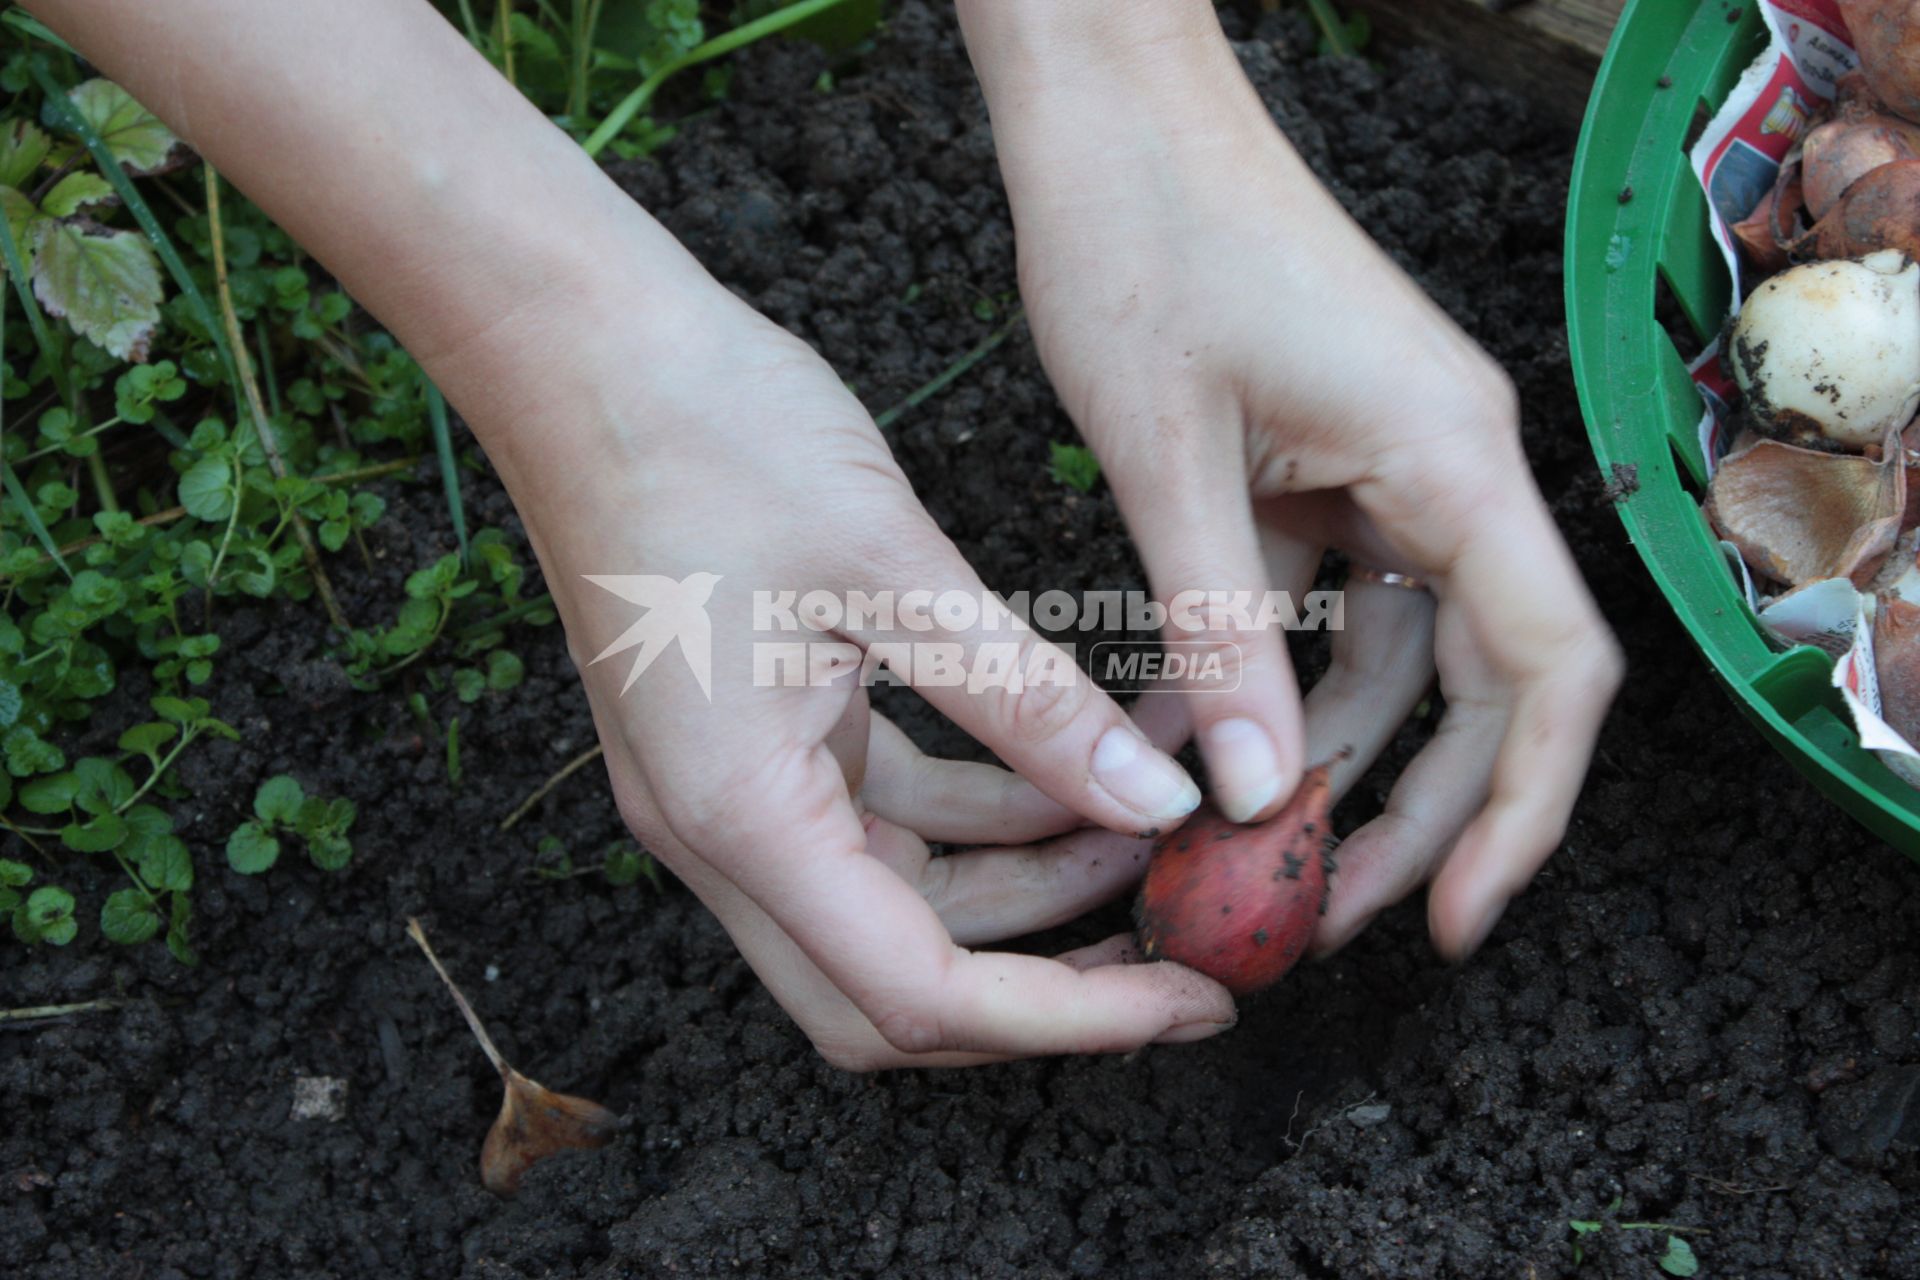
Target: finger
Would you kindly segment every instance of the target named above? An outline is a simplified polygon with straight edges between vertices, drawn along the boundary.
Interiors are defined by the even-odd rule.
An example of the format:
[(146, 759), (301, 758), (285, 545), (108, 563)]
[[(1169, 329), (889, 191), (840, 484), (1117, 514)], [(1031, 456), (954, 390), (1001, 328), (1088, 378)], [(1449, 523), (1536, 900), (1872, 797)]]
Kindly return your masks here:
[(889, 1046), (869, 1021), (771, 917), (726, 878), (671, 839), (649, 844), (712, 912), (778, 1004), (807, 1035), (815, 1050), (837, 1068), (861, 1072), (904, 1067), (967, 1067), (1006, 1061), (1006, 1055), (972, 1054), (908, 1055)]
[(1245, 822), (1270, 816), (1297, 787), (1304, 757), (1300, 696), (1281, 627), (1260, 624), (1258, 614), (1271, 584), (1247, 492), (1244, 459), (1238, 451), (1189, 450), (1188, 455), (1162, 454), (1148, 470), (1123, 466), (1111, 479), (1157, 597), (1170, 608), (1164, 639), (1187, 657), (1204, 660), (1198, 674), (1176, 683), (1191, 695), (1188, 714), (1208, 770), (1215, 799), (1229, 819)]
[(876, 714), (871, 720), (867, 775), (863, 798), (873, 812), (932, 841), (959, 843), (1024, 843), (1060, 833), (1080, 824), (1079, 816), (1018, 775), (992, 765), (941, 759), (925, 755), (895, 724)]
[[(1324, 545), (1308, 532), (1293, 532), (1268, 519), (1268, 510), (1283, 502), (1289, 504), (1310, 494), (1258, 504), (1260, 541), (1269, 581), (1276, 590), (1288, 591), (1296, 602), (1303, 600), (1312, 585), (1325, 552)], [(1137, 727), (1162, 750), (1171, 755), (1182, 749), (1193, 736), (1190, 694), (1161, 679), (1147, 688), (1128, 709)]]
[(1429, 451), (1426, 463), (1386, 462), (1383, 477), (1363, 484), (1360, 499), (1388, 537), (1436, 579), (1445, 612), (1457, 612), (1457, 624), (1442, 617), (1439, 637), (1442, 683), (1450, 692), (1449, 666), (1467, 649), (1499, 673), (1511, 711), (1486, 807), (1463, 835), (1430, 895), (1430, 925), (1441, 953), (1457, 958), (1476, 950), (1506, 905), (1557, 846), (1586, 773), (1595, 739), (1622, 674), (1619, 651), (1586, 590), (1527, 472), (1515, 442), (1494, 449)]
[(1340, 843), (1331, 894), (1313, 940), (1316, 954), (1324, 955), (1345, 946), (1385, 908), (1398, 902), (1427, 882), (1487, 796), (1490, 775), (1507, 722), (1498, 706), (1469, 704), (1450, 706), (1432, 740), (1418, 753), (1396, 781), (1383, 811)]
[(1028, 934), (1069, 922), (1126, 891), (1143, 875), (1153, 842), (1095, 829), (1083, 830), (1040, 845), (983, 849), (931, 858), (923, 840), (910, 831), (877, 818), (868, 824), (868, 852), (912, 884), (932, 907), (957, 945), (973, 946)]
[(669, 824), (703, 813), (718, 815), (675, 833), (755, 902), (896, 1051), (911, 1054), (950, 1052), (1018, 1055), (1129, 1051), (1179, 1028), (1194, 1035), (1232, 1022), (1232, 998), (1216, 982), (1173, 965), (1078, 972), (1049, 959), (968, 952), (954, 945), (934, 908), (882, 860), (869, 855), (866, 828), (855, 815), (838, 764), (824, 746), (768, 748), (760, 742), (760, 765), (735, 796), (678, 796), (665, 807)]
[(894, 570), (895, 578), (920, 584), (937, 607), (910, 618), (902, 608), (891, 617), (849, 618), (845, 634), (912, 682), (917, 692), (1055, 801), (1110, 829), (1128, 832), (1159, 831), (1183, 819), (1200, 803), (1200, 792), (1182, 768), (1148, 742), (1116, 704), (1076, 667), (1068, 654), (1010, 616), (1002, 605), (992, 614), (980, 604), (993, 599), (944, 535), (932, 529)]
[(1136, 937), (1130, 932), (1115, 935), (1097, 943), (1060, 954), (1055, 957), (1059, 962), (1077, 970), (1086, 970), (1116, 965), (1134, 965), (1148, 963)]
[(1489, 803), (1460, 838), (1455, 849), (1437, 875), (1429, 898), (1429, 927), (1438, 950), (1452, 960), (1464, 959), (1480, 947), (1514, 896), (1521, 892), (1560, 844), (1587, 771), (1594, 743), (1618, 683), (1618, 660), (1610, 647), (1599, 647), (1591, 661), (1572, 661), (1578, 674), (1530, 680), (1514, 710), (1494, 770)]
[(1428, 592), (1352, 578), (1344, 589), (1344, 626), (1334, 634), (1330, 666), (1306, 697), (1308, 759), (1334, 759), (1331, 780), (1336, 801), (1369, 769), (1431, 687), (1434, 675), (1433, 652), (1435, 603)]

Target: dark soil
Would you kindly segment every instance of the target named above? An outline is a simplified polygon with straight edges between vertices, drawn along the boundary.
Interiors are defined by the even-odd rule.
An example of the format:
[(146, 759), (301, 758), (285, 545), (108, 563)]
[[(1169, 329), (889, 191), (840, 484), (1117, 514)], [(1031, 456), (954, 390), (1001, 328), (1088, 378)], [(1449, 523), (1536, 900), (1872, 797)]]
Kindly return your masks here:
[[(824, 1067), (684, 891), (529, 878), (537, 837), (559, 833), (583, 860), (622, 833), (598, 775), (578, 774), (505, 839), (497, 820), (593, 736), (557, 631), (522, 631), (528, 682), (465, 713), (463, 787), (454, 793), (395, 690), (354, 696), (332, 675), (309, 607), (233, 613), (211, 699), (246, 739), (190, 751), (178, 813), (198, 854), (200, 969), (100, 942), (91, 927), (65, 952), (0, 946), (0, 1006), (123, 995), (120, 1010), (0, 1034), (0, 1273), (60, 1280), (112, 1277), (957, 1276), (1555, 1276), (1574, 1272), (1572, 1219), (1682, 1224), (1707, 1276), (1920, 1275), (1914, 1097), (1920, 1092), (1920, 873), (1834, 811), (1740, 720), (1660, 603), (1593, 474), (1567, 369), (1558, 256), (1571, 140), (1421, 54), (1383, 52), (1384, 68), (1319, 60), (1301, 23), (1236, 24), (1245, 63), (1286, 129), (1363, 223), (1512, 371), (1525, 397), (1527, 443), (1541, 479), (1634, 664), (1564, 850), (1468, 966), (1435, 963), (1418, 902), (1389, 913), (1354, 947), (1248, 1004), (1238, 1030), (1201, 1046), (956, 1073), (847, 1077)], [(782, 44), (740, 58), (729, 103), (688, 123), (657, 165), (624, 165), (620, 178), (744, 295), (816, 344), (876, 410), (892, 405), (995, 328), (1015, 285), (1011, 237), (982, 106), (949, 19), (908, 2), (875, 52), (818, 93), (819, 54)], [(1076, 496), (1047, 477), (1048, 440), (1073, 438), (1021, 333), (893, 430), (893, 444), (932, 511), (998, 589), (1137, 586), (1139, 573), (1108, 495)], [(419, 913), (510, 1055), (540, 1079), (608, 1102), (634, 1121), (613, 1145), (539, 1167), (511, 1203), (482, 1192), (474, 1165), (499, 1087), (402, 926)], [(218, 851), (260, 778), (282, 771), (360, 804), (354, 863), (331, 877), (293, 857), (257, 880), (230, 875)], [(351, 576), (349, 612), (382, 617), (398, 602), (400, 576), (450, 546), (433, 485), (398, 482), (375, 543), (380, 573)], [(1583, 1275), (1655, 1276), (1668, 1231), (1607, 1229), (1583, 1237)], [(343, 1119), (291, 1119), (296, 1078), (345, 1079)], [(1418, 726), (1343, 808), (1344, 830), (1366, 818), (1421, 735)], [(512, 527), (498, 488), (471, 479), (469, 507)], [(965, 746), (898, 698), (894, 707), (930, 745)]]

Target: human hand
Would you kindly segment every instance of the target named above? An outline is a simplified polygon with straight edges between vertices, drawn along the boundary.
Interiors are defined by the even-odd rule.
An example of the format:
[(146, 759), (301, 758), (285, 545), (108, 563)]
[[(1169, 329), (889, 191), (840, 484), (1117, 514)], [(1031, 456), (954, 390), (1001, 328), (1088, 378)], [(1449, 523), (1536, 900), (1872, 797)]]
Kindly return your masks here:
[(1163, 728), (1191, 720), (1224, 809), (1241, 821), (1272, 814), (1292, 791), (1305, 761), (1353, 748), (1334, 771), (1336, 792), (1352, 786), (1427, 691), (1435, 661), (1448, 708), (1437, 735), (1397, 782), (1384, 813), (1348, 838), (1318, 946), (1339, 947), (1382, 909), (1431, 879), (1430, 930), (1443, 955), (1471, 953), (1560, 840), (1622, 661), (1541, 501), (1519, 446), (1515, 397), (1505, 375), (1354, 226), (1277, 131), (1204, 4), (1035, 8), (976, 0), (961, 9), (987, 94), (1016, 226), (1022, 291), (1039, 351), (1065, 406), (1101, 460), (1160, 599), (1185, 591), (1306, 591), (1328, 547), (1373, 568), (1418, 576), (1433, 594), (1355, 579), (1329, 671), (1302, 706), (1282, 634), (1220, 625), (1199, 636), (1242, 665), (1238, 690), (1159, 700), (1136, 715)]
[[(399, 336), (473, 428), (517, 503), (580, 664), (621, 811), (640, 838), (710, 904), (779, 999), (830, 1059), (845, 1066), (931, 1065), (1027, 1054), (1112, 1050), (1215, 1033), (1235, 1017), (1224, 988), (1172, 964), (1126, 966), (1125, 939), (1057, 960), (973, 953), (964, 948), (1055, 923), (1122, 889), (1143, 853), (1132, 833), (1174, 824), (1199, 802), (1191, 780), (1090, 683), (925, 690), (930, 700), (1022, 773), (926, 760), (868, 714), (858, 687), (756, 687), (751, 596), (755, 590), (984, 592), (977, 578), (920, 507), (864, 411), (813, 351), (739, 304), (426, 4), (365, 0), (263, 8), (235, 0), (194, 0), (134, 9), (104, 0), (50, 0), (35, 9), (148, 104), (290, 231)], [(634, 650), (591, 661), (634, 623), (635, 608), (585, 575), (655, 576), (638, 595), (680, 592), (710, 619), (712, 701), (679, 656), (663, 655), (627, 690)], [(1018, 638), (1015, 667), (1054, 651), (1027, 634), (868, 629), (840, 637), (864, 647), (898, 638), (979, 646)], [(931, 861), (922, 838), (1020, 843), (1065, 830), (1085, 818), (1105, 827), (1037, 849), (1008, 848)]]
[[(513, 337), (439, 355), (437, 377), (481, 433), (519, 508), (561, 613), (587, 691), (621, 813), (638, 838), (708, 904), (775, 996), (830, 1061), (847, 1068), (962, 1065), (1033, 1054), (1116, 1051), (1210, 1036), (1234, 1021), (1232, 997), (1211, 980), (1174, 964), (1139, 964), (1126, 935), (1056, 959), (968, 950), (1069, 920), (1130, 886), (1145, 863), (1144, 831), (1174, 825), (1199, 802), (1193, 783), (1082, 675), (1070, 685), (1030, 684), (1020, 691), (930, 685), (921, 694), (1020, 771), (928, 759), (869, 707), (851, 673), (824, 687), (757, 683), (755, 641), (895, 642), (1022, 645), (1021, 670), (1047, 645), (1033, 633), (844, 623), (826, 633), (755, 634), (753, 591), (985, 593), (962, 557), (925, 514), (862, 407), (810, 349), (713, 286), (658, 310), (657, 332), (632, 317), (626, 290), (513, 322)], [(636, 649), (608, 653), (639, 611), (586, 576), (642, 573), (700, 588), (718, 574), (709, 600), (711, 702), (681, 654), (663, 652), (626, 688)], [(932, 860), (926, 840), (995, 846)], [(1103, 826), (1027, 847), (1080, 825), (1083, 817)]]

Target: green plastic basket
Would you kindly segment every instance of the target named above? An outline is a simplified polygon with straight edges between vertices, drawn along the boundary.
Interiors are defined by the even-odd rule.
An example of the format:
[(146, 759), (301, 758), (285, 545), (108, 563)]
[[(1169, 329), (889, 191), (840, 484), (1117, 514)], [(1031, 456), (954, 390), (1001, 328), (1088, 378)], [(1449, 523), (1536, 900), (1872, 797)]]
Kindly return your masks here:
[(1673, 609), (1743, 710), (1819, 789), (1881, 837), (1920, 860), (1920, 795), (1861, 747), (1830, 679), (1832, 660), (1812, 646), (1779, 652), (1769, 644), (1743, 599), (1697, 503), (1705, 477), (1697, 430), (1703, 407), (1682, 356), (1654, 316), (1662, 280), (1699, 336), (1716, 333), (1727, 312), (1731, 282), (1709, 230), (1706, 201), (1684, 152), (1698, 114), (1716, 109), (1768, 40), (1757, 4), (1730, 10), (1723, 0), (1631, 0), (1615, 33), (1589, 108), (1574, 167), (1567, 225), (1566, 282), (1572, 364), (1592, 447), (1604, 476), (1618, 466), (1634, 468), (1638, 488), (1616, 505), (1630, 536)]

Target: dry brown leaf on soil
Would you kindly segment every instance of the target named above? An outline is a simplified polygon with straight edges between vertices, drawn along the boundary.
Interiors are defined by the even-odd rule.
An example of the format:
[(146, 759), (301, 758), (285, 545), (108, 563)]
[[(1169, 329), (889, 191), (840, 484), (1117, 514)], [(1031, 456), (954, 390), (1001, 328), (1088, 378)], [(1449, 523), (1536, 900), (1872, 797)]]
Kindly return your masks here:
[(593, 1148), (606, 1145), (623, 1125), (619, 1116), (595, 1101), (554, 1092), (521, 1074), (505, 1060), (460, 988), (454, 983), (429, 944), (417, 920), (409, 918), (407, 933), (420, 947), (451, 994), (482, 1049), (503, 1080), (503, 1105), (483, 1144), (480, 1166), (483, 1185), (499, 1196), (512, 1196), (532, 1165), (563, 1150)]

